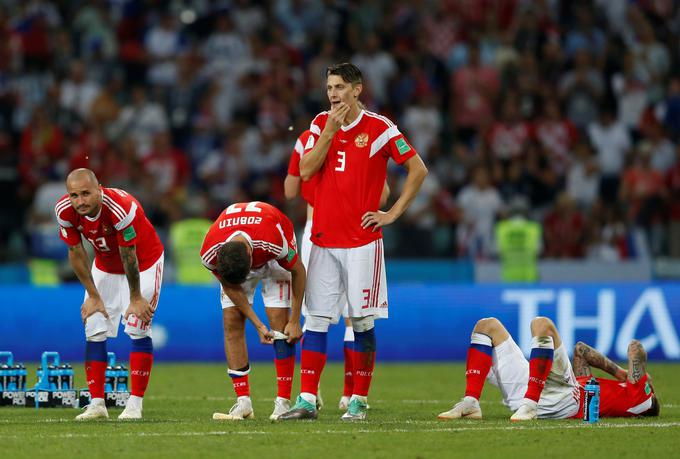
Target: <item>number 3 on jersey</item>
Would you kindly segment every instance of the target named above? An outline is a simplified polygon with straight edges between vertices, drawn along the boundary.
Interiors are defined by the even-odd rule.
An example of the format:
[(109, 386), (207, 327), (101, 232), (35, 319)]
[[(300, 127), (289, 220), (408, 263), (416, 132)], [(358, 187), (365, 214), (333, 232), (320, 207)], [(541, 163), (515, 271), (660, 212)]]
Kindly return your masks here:
[(335, 168), (335, 171), (345, 171), (346, 159), (346, 152), (342, 151), (337, 151), (338, 157), (338, 164)]

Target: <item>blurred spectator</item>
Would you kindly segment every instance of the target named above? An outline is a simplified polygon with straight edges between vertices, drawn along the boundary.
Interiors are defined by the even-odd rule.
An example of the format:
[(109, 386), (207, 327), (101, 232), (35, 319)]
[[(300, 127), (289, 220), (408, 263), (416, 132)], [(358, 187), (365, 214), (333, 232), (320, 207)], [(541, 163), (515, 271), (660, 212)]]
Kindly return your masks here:
[(101, 90), (98, 83), (87, 79), (85, 71), (85, 67), (82, 61), (77, 60), (71, 63), (71, 69), (69, 78), (62, 83), (59, 102), (61, 107), (66, 110), (76, 114), (82, 120), (87, 119), (93, 102)]
[(577, 209), (573, 200), (566, 192), (562, 192), (557, 198), (555, 205), (552, 211), (548, 213), (543, 222), (543, 231), (545, 243), (544, 256), (550, 258), (580, 258), (584, 256), (585, 248), (586, 223), (583, 214)]
[(590, 209), (598, 198), (601, 178), (597, 161), (588, 142), (580, 141), (574, 148), (574, 160), (568, 172), (567, 177), (566, 189), (569, 195), (573, 198), (580, 208), (586, 210)]
[(493, 230), (495, 218), (503, 206), (503, 202), (498, 191), (492, 186), (488, 172), (484, 167), (478, 166), (473, 172), (472, 183), (462, 188), (457, 197), (458, 205), (461, 211), (461, 222), (458, 227), (458, 243), (460, 255), (475, 259), (480, 258), (487, 258), (491, 255), (493, 248)]
[(588, 126), (588, 137), (595, 150), (601, 175), (600, 194), (606, 201), (613, 202), (617, 198), (620, 179), (626, 157), (632, 145), (631, 137), (625, 126), (615, 120), (612, 108), (605, 106), (601, 111), (599, 119)]
[(183, 49), (185, 45), (185, 40), (177, 24), (177, 20), (173, 14), (168, 11), (162, 14), (157, 24), (152, 27), (148, 32), (145, 38), (145, 46), (150, 59), (150, 67), (148, 71), (148, 79), (150, 83), (162, 86), (170, 86), (176, 81), (177, 73), (177, 69), (175, 58)]
[(500, 115), (499, 119), (492, 124), (487, 135), (487, 141), (489, 145), (490, 152), (495, 159), (508, 160), (522, 155), (525, 147), (530, 138), (531, 134), (528, 124), (521, 119), (517, 100), (514, 96), (508, 95), (501, 103)]
[(440, 112), (437, 108), (435, 95), (427, 90), (423, 90), (423, 93), (417, 97), (415, 103), (409, 106), (405, 109), (402, 123), (405, 131), (409, 133), (409, 138), (413, 146), (419, 153), (423, 160), (427, 161), (432, 146), (437, 143), (441, 134), (443, 125)]
[(578, 50), (574, 57), (574, 68), (562, 76), (559, 85), (560, 96), (565, 102), (567, 117), (579, 128), (584, 128), (597, 118), (599, 101), (605, 90), (605, 84), (602, 75), (592, 63), (592, 57), (588, 50)]
[(578, 133), (574, 125), (568, 120), (562, 116), (559, 101), (556, 97), (551, 97), (544, 101), (543, 111), (543, 115), (535, 124), (535, 137), (543, 149), (547, 152), (551, 168), (560, 176), (564, 176), (571, 163), (570, 153), (574, 144), (578, 138)]
[(123, 107), (117, 120), (112, 129), (114, 139), (118, 139), (129, 137), (134, 138), (137, 148), (137, 153), (140, 157), (144, 157), (150, 152), (152, 140), (155, 135), (161, 132), (165, 132), (169, 125), (166, 113), (161, 105), (148, 100), (144, 87), (137, 86), (132, 89), (131, 96), (131, 103)]
[(639, 151), (634, 163), (624, 171), (620, 191), (620, 201), (627, 206), (627, 218), (629, 222), (643, 228), (646, 234), (653, 254), (660, 255), (662, 241), (660, 232), (664, 210), (663, 205), (663, 199), (666, 193), (663, 175), (651, 167), (651, 156), (649, 151)]
[(480, 64), (479, 48), (477, 44), (470, 44), (468, 64), (460, 68), (453, 73), (451, 81), (451, 106), (453, 110), (453, 122), (459, 140), (468, 143), (472, 142), (476, 137), (478, 129), (493, 119), (493, 102), (499, 90), (499, 81), (498, 72), (492, 67), (484, 66)]
[(669, 208), (669, 255), (675, 258), (680, 258), (680, 146), (676, 146), (676, 160), (675, 164), (667, 173), (665, 179), (665, 185), (668, 191), (667, 197)]

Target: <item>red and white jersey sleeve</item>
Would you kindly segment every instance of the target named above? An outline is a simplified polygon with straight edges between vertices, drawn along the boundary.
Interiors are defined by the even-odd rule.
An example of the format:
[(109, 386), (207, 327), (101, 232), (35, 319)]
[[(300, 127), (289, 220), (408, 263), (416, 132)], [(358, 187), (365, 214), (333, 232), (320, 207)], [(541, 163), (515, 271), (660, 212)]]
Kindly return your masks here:
[(200, 252), (202, 262), (206, 268), (214, 272), (217, 264), (217, 254), (222, 245), (237, 236), (243, 236), (248, 242), (252, 248), (252, 269), (258, 269), (270, 261), (275, 260), (284, 268), (290, 270), (297, 261), (298, 253), (294, 229), (291, 221), (275, 207), (265, 203), (255, 201), (247, 203), (235, 203), (226, 208), (212, 225), (205, 236)]
[(131, 195), (123, 190), (112, 188), (102, 188), (102, 200), (100, 212), (94, 217), (80, 216), (72, 206), (67, 194), (56, 203), (55, 210), (57, 220), (60, 226), (60, 236), (69, 246), (77, 245), (81, 240), (81, 235), (91, 243), (95, 250), (95, 265), (101, 270), (108, 273), (125, 274), (120, 257), (119, 246), (135, 246), (140, 271), (146, 270), (158, 260), (163, 252), (163, 246), (155, 230), (147, 218), (140, 203)]
[[(306, 130), (297, 138), (294, 149), (291, 155), (288, 168), (288, 174), (296, 177), (300, 177), (300, 162), (305, 152), (311, 150), (314, 144), (314, 140), (310, 131)], [(301, 181), (300, 187), (300, 192), (302, 197), (312, 208), (314, 204), (314, 198), (315, 184), (317, 179), (316, 175), (306, 181)]]
[[(362, 110), (358, 116), (350, 125), (341, 127), (333, 137), (324, 163), (317, 173), (318, 181), (316, 185), (313, 223), (311, 240), (317, 245), (324, 247), (349, 248), (362, 246), (382, 237), (382, 232), (361, 228), (362, 216), (369, 211), (377, 211), (386, 177), (388, 160), (392, 159), (398, 164), (403, 164), (417, 153), (395, 124), (385, 117), (368, 111)], [(321, 112), (312, 122), (310, 128), (312, 135), (311, 147), (305, 151), (311, 150), (324, 128), (328, 117), (328, 112)]]

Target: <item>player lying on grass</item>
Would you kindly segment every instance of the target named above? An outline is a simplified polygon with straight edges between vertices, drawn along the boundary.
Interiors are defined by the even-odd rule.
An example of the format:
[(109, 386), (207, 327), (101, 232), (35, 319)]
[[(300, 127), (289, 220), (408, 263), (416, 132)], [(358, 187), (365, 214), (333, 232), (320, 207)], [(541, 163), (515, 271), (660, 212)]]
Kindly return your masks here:
[[(248, 318), (257, 329), (261, 343), (273, 344), (277, 383), (277, 394), (271, 419), (277, 419), (279, 415), (289, 410), (295, 363), (295, 342), (301, 337), (300, 314), (306, 279), (305, 269), (297, 254), (297, 247), (293, 225), (285, 215), (271, 205), (257, 201), (248, 203), (235, 203), (225, 209), (211, 227), (206, 235), (200, 252), (203, 264), (220, 280), (226, 357), (228, 362), (228, 373), (238, 400), (227, 414), (215, 413), (212, 419), (238, 421), (254, 416), (252, 406), (248, 376), (250, 369), (245, 334), (245, 323)], [(271, 330), (261, 321), (252, 306), (257, 284), (261, 284), (261, 294)]]
[(651, 383), (651, 377), (646, 373), (647, 355), (641, 343), (633, 339), (628, 346), (628, 370), (624, 370), (599, 352), (582, 342), (577, 343), (574, 349), (573, 368), (554, 323), (546, 317), (537, 317), (531, 321), (532, 347), (529, 362), (501, 322), (495, 318), (485, 318), (478, 321), (473, 329), (466, 364), (466, 389), (464, 398), (450, 410), (439, 414), (438, 418), (446, 420), (462, 418), (481, 419), (482, 415), (479, 400), (486, 379), (501, 390), (504, 404), (513, 411), (511, 421), (524, 421), (539, 418), (566, 419), (582, 417), (583, 384), (591, 377), (591, 367), (600, 368), (617, 379), (597, 378), (600, 385), (600, 417), (659, 416), (660, 406)]

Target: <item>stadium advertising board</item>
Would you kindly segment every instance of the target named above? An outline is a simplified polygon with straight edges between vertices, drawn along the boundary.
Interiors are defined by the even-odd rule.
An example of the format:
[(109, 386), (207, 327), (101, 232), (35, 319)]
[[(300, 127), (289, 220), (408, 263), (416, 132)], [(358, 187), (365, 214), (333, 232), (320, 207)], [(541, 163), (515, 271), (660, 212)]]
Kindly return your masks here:
[[(548, 316), (555, 321), (568, 348), (582, 339), (615, 360), (625, 360), (627, 344), (631, 338), (641, 339), (652, 360), (680, 360), (680, 284), (561, 284), (536, 286), (420, 284), (392, 284), (389, 289), (390, 319), (377, 322), (378, 354), (382, 361), (425, 361), (464, 360), (471, 330), (478, 318), (495, 316), (504, 323), (524, 351), (528, 353), (530, 345), (529, 321), (537, 315)], [(18, 360), (36, 361), (44, 350), (58, 351), (66, 361), (78, 361), (83, 359), (84, 337), (79, 310), (83, 295), (82, 289), (76, 286), (38, 289), (24, 286), (1, 287), (3, 319), (0, 323), (0, 350), (13, 351)], [(223, 360), (224, 356), (218, 288), (168, 286), (163, 288), (154, 326), (154, 343), (159, 360)], [(253, 360), (270, 360), (274, 352), (270, 346), (259, 345), (254, 328), (247, 326), (250, 355)], [(342, 358), (342, 326), (333, 326), (329, 338), (329, 358)], [(127, 355), (130, 340), (121, 337), (110, 342), (109, 349), (120, 355)], [(255, 308), (262, 312), (262, 304), (258, 293)]]

